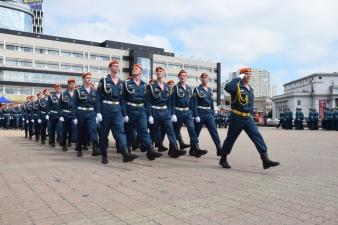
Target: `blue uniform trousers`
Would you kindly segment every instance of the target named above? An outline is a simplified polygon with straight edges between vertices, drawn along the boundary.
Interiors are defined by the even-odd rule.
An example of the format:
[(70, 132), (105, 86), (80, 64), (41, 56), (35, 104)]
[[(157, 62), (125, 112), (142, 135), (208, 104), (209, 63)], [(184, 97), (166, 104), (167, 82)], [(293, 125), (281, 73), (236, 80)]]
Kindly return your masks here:
[(62, 123), (62, 140), (61, 144), (64, 145), (66, 145), (67, 138), (69, 143), (70, 142), (71, 142), (73, 134), (73, 117), (72, 119), (71, 115), (64, 115), (64, 121)]
[(200, 121), (201, 122), (197, 123), (195, 121), (195, 130), (198, 137), (203, 127), (204, 124), (206, 126), (210, 134), (215, 145), (218, 146), (220, 145), (220, 139), (217, 131), (216, 124), (214, 119), (214, 115), (210, 112), (206, 112), (206, 111), (199, 113)]
[(133, 143), (134, 139), (135, 133), (134, 129), (136, 129), (137, 134), (139, 137), (141, 142), (143, 142), (146, 146), (150, 146), (152, 143), (150, 135), (148, 132), (147, 127), (148, 126), (147, 117), (145, 110), (143, 107), (134, 107), (132, 108), (127, 106), (127, 112), (129, 119), (129, 121), (130, 122), (126, 123), (126, 130), (128, 147), (131, 147)]
[(77, 135), (78, 133), (77, 142), (77, 146), (79, 149), (82, 145), (86, 143), (86, 137), (89, 133), (89, 137), (93, 145), (98, 143), (97, 130), (96, 116), (94, 111), (78, 111), (78, 115), (77, 118), (78, 122), (77, 127)]
[(242, 117), (232, 114), (231, 113), (229, 120), (229, 126), (227, 136), (223, 144), (222, 151), (226, 154), (230, 154), (231, 151), (234, 143), (242, 131), (243, 130), (246, 132), (249, 137), (254, 143), (258, 152), (261, 154), (267, 152), (267, 147), (259, 131), (255, 122), (251, 116), (247, 117)]
[(48, 132), (49, 138), (49, 144), (50, 144), (54, 143), (55, 145), (55, 135), (58, 134), (59, 130), (58, 132), (59, 127), (58, 122), (59, 124), (59, 116), (57, 115), (58, 116), (51, 114), (49, 117), (49, 128)]
[(171, 120), (171, 116), (170, 112), (166, 109), (152, 109), (152, 115), (154, 119), (154, 123), (150, 126), (150, 128), (152, 139), (157, 141), (157, 143), (162, 143), (162, 141), (164, 137), (162, 138), (163, 133), (168, 135), (169, 142), (171, 145), (175, 145), (177, 143), (173, 127)]
[(117, 107), (115, 106), (108, 106), (108, 105), (103, 107), (102, 113), (103, 121), (101, 122), (101, 126), (100, 133), (101, 131), (100, 145), (100, 149), (103, 155), (107, 154), (108, 144), (108, 137), (111, 130), (113, 135), (113, 136), (117, 143), (119, 148), (127, 148), (127, 143), (126, 134), (124, 129), (124, 125), (123, 118), (121, 111), (111, 112), (111, 111), (107, 109), (107, 110), (103, 109), (106, 107)]
[(195, 131), (194, 124), (192, 117), (192, 113), (190, 110), (184, 111), (182, 111), (176, 110), (177, 122), (173, 124), (176, 137), (178, 140), (182, 139), (181, 134), (180, 136), (180, 131), (183, 124), (183, 122), (186, 126), (187, 127), (190, 139), (190, 144), (193, 145), (197, 144), (198, 143), (198, 139)]

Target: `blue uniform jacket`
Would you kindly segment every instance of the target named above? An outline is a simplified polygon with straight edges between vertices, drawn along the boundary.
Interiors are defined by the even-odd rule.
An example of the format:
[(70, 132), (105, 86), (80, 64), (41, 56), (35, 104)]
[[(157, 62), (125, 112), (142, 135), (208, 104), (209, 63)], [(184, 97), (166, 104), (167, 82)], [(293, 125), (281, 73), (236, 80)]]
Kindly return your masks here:
[(60, 101), (56, 93), (52, 93), (48, 98), (47, 103), (47, 110), (46, 110), (48, 115), (57, 116), (57, 117), (60, 116)]
[[(132, 79), (125, 81), (124, 89), (123, 93), (124, 99), (128, 105), (128, 101), (130, 103), (141, 104), (141, 103), (145, 104), (143, 106), (146, 111), (147, 111), (148, 104), (147, 91), (147, 84), (143, 81), (141, 80), (140, 84), (138, 87), (136, 84)], [(129, 107), (127, 105), (127, 110), (128, 108)]]
[[(252, 88), (250, 85), (250, 90), (247, 89), (243, 84), (240, 78), (238, 77), (237, 77), (225, 85), (225, 90), (229, 93), (231, 94), (231, 108), (237, 110), (241, 112), (250, 113), (253, 115), (253, 111), (254, 93)], [(242, 95), (242, 98), (246, 98), (247, 95), (248, 100), (247, 104), (240, 103), (238, 98), (236, 98), (237, 96), (238, 83), (239, 83), (240, 91)]]
[(97, 101), (96, 101), (98, 113), (101, 113), (102, 109), (102, 102), (103, 100), (112, 101), (117, 101), (121, 104), (119, 104), (120, 109), (116, 107), (113, 106), (112, 109), (114, 112), (114, 109), (119, 110), (121, 110), (123, 116), (127, 116), (126, 115), (125, 101), (123, 95), (124, 86), (124, 82), (120, 78), (118, 81), (116, 85), (114, 83), (111, 78), (110, 74), (108, 74), (108, 75), (100, 80), (98, 85), (97, 92)]
[(207, 90), (204, 89), (202, 85), (200, 85), (194, 89), (193, 96), (193, 116), (195, 117), (199, 116), (199, 113), (202, 113), (207, 111), (203, 109), (201, 110), (197, 107), (199, 106), (206, 107), (210, 107), (210, 109), (213, 115), (214, 115), (213, 95), (212, 89), (208, 87)]
[(187, 85), (186, 84), (186, 89), (184, 89), (181, 83), (177, 83), (177, 84), (173, 86), (172, 91), (172, 99), (171, 97), (172, 103), (172, 110), (174, 113), (175, 107), (183, 108), (187, 108), (188, 106), (190, 110), (193, 111), (192, 91), (191, 87)]
[(160, 86), (157, 82), (152, 83), (154, 84), (149, 84), (148, 89), (148, 109), (150, 117), (151, 115), (151, 106), (167, 106), (167, 110), (172, 114), (173, 113), (171, 107), (171, 95), (170, 93), (171, 91), (169, 87), (165, 82), (162, 90)]
[(71, 96), (69, 90), (65, 90), (67, 91), (62, 92), (60, 99), (60, 113), (62, 117), (66, 117), (67, 118), (72, 117), (70, 118), (75, 119), (74, 114), (75, 108), (74, 95), (76, 90), (74, 90), (73, 96)]
[(91, 87), (89, 92), (88, 93), (84, 85), (82, 85), (79, 89), (75, 90), (74, 95), (74, 103), (75, 103), (74, 107), (75, 109), (73, 113), (73, 118), (77, 118), (76, 117), (78, 110), (79, 112), (78, 107), (90, 108), (94, 108), (94, 111), (97, 112), (96, 101), (96, 91)]

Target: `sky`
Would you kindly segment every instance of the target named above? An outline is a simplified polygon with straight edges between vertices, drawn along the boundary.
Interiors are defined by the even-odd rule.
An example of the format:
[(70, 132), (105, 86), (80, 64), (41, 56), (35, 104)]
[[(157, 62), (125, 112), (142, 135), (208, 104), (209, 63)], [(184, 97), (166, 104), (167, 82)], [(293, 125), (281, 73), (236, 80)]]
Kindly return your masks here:
[(112, 0), (45, 0), (43, 4), (44, 16), (44, 34), (101, 42), (109, 40), (160, 47), (179, 56), (222, 63), (222, 81), (227, 80), (229, 72), (235, 71), (242, 67), (248, 67), (269, 70), (271, 78), (271, 83), (277, 86), (279, 95), (283, 92), (283, 84), (288, 82), (313, 73), (326, 72), (338, 72), (338, 1), (334, 0), (210, 0), (145, 0), (141, 1), (131, 0), (116, 1)]

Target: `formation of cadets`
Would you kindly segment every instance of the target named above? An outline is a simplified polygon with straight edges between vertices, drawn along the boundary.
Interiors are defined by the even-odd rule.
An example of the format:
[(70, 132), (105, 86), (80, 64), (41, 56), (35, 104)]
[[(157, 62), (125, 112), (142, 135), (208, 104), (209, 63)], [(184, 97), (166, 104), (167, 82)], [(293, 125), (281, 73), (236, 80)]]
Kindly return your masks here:
[[(278, 125), (277, 128), (281, 127), (280, 126), (284, 129), (293, 129), (294, 126), (296, 130), (303, 130), (304, 128), (303, 121), (306, 121), (308, 129), (311, 130), (318, 130), (319, 128), (319, 113), (315, 110), (317, 109), (309, 109), (309, 113), (307, 118), (305, 118), (301, 108), (296, 108), (295, 118), (293, 118), (293, 112), (288, 109), (281, 113), (280, 114), (280, 120)], [(321, 122), (321, 126), (323, 130), (331, 130), (338, 131), (338, 112), (336, 108), (331, 109), (327, 108), (324, 109), (324, 114), (323, 118)]]
[[(102, 155), (101, 162), (104, 164), (108, 163), (108, 152), (109, 134), (112, 133), (118, 153), (121, 153), (123, 162), (130, 162), (138, 157), (132, 152), (139, 147), (146, 155), (147, 159), (154, 160), (162, 156), (162, 152), (168, 151), (168, 157), (177, 158), (186, 154), (189, 147), (189, 155), (198, 158), (204, 155), (209, 151), (200, 148), (198, 137), (203, 126), (206, 126), (220, 156), (221, 142), (216, 128), (212, 89), (208, 87), (208, 74), (204, 73), (201, 76), (201, 84), (196, 88), (191, 88), (187, 83), (187, 71), (181, 70), (178, 74), (179, 81), (176, 85), (172, 80), (165, 82), (165, 70), (161, 67), (156, 67), (156, 79), (148, 84), (141, 79), (142, 67), (138, 63), (132, 66), (132, 76), (125, 81), (121, 80), (118, 75), (119, 67), (119, 62), (114, 60), (109, 63), (110, 74), (100, 79), (97, 88), (93, 85), (91, 72), (82, 73), (82, 84), (77, 86), (75, 79), (68, 79), (67, 84), (67, 89), (63, 91), (60, 84), (54, 84), (54, 91), (50, 93), (48, 89), (44, 89), (35, 96), (28, 96), (26, 103), (19, 105), (6, 106), (0, 111), (1, 126), (6, 129), (17, 128), (25, 131), (25, 137), (30, 140), (34, 138), (36, 142), (40, 142), (44, 145), (47, 141), (51, 148), (55, 148), (57, 144), (61, 146), (63, 151), (67, 151), (75, 143), (76, 156), (81, 157), (90, 145), (92, 149), (92, 156)], [(187, 128), (190, 140), (189, 144), (184, 143), (180, 130), (184, 124)], [(169, 149), (162, 144), (166, 134), (169, 141)]]

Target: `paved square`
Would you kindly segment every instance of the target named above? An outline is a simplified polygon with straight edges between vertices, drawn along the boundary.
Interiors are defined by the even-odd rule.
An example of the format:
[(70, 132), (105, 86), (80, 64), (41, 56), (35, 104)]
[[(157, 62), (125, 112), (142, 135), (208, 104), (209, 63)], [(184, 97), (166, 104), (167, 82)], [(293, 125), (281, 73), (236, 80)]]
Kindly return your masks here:
[[(232, 169), (226, 170), (219, 166), (212, 140), (204, 128), (201, 134), (200, 146), (210, 151), (205, 157), (198, 159), (188, 156), (184, 156), (178, 159), (171, 159), (166, 155), (155, 161), (148, 161), (143, 153), (137, 151), (139, 158), (131, 163), (122, 163), (121, 156), (116, 154), (112, 142), (109, 151), (109, 165), (101, 165), (99, 157), (91, 157), (89, 152), (85, 152), (84, 158), (77, 158), (74, 151), (62, 152), (60, 146), (54, 149), (26, 139), (22, 131), (0, 131), (0, 225), (39, 224), (43, 225), (54, 224), (137, 224), (141, 225), (162, 224), (178, 225), (183, 224), (258, 224), (338, 224), (338, 131), (289, 131), (272, 128), (260, 128), (269, 148), (270, 158), (281, 162), (281, 166), (264, 171), (259, 156), (254, 146), (245, 133), (241, 134), (229, 158)], [(224, 141), (227, 130), (219, 129), (220, 135)], [(186, 129), (182, 132), (184, 139), (188, 142)]]

